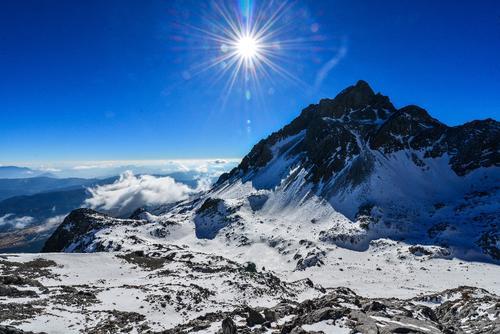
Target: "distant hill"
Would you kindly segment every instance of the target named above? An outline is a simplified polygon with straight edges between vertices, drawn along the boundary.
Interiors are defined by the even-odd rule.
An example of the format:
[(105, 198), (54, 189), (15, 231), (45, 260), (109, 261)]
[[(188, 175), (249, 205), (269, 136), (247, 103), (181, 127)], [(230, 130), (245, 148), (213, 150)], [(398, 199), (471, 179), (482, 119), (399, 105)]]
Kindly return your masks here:
[(68, 190), (82, 188), (92, 186), (99, 184), (102, 180), (97, 179), (67, 178), (61, 179), (43, 176), (45, 177), (14, 178), (0, 179), (0, 200), (6, 199), (11, 197), (25, 195), (31, 195), (39, 193), (60, 190)]
[(0, 178), (7, 178), (11, 179), (20, 178), (25, 178), (39, 176), (44, 173), (44, 172), (31, 169), (26, 167), (8, 166), (0, 166)]

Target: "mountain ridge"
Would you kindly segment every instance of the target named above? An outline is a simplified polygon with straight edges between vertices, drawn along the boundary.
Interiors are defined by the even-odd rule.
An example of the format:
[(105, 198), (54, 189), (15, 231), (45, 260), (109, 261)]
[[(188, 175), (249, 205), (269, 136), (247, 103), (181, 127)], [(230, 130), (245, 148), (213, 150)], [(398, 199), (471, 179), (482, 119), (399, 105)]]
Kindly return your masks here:
[[(420, 135), (431, 135), (435, 137), (445, 130), (453, 133), (453, 137), (459, 137), (462, 129), (467, 130), (482, 127), (493, 132), (486, 146), (491, 148), (493, 156), (485, 161), (482, 167), (495, 166), (500, 166), (500, 155), (498, 147), (498, 140), (500, 136), (500, 123), (490, 118), (483, 120), (474, 120), (461, 125), (450, 127), (431, 117), (426, 110), (415, 105), (410, 105), (397, 109), (393, 106), (388, 97), (379, 93), (375, 94), (366, 81), (359, 80), (356, 84), (345, 89), (333, 99), (323, 99), (317, 104), (312, 104), (302, 110), (301, 114), (287, 125), (257, 143), (243, 159), (239, 166), (228, 174), (222, 176), (218, 183), (222, 182), (229, 176), (239, 170), (245, 171), (252, 167), (260, 167), (270, 160), (269, 153), (269, 146), (273, 145), (281, 138), (294, 135), (307, 128), (314, 119), (330, 116), (337, 120), (349, 116), (358, 121), (370, 120), (374, 121), (378, 118), (388, 121), (377, 127), (375, 133), (371, 133), (370, 128), (364, 134), (375, 136), (367, 138), (371, 148), (378, 149), (382, 148), (392, 150), (405, 148), (400, 146), (394, 141), (388, 143), (388, 138), (384, 138), (387, 129), (391, 130), (417, 132), (418, 128), (412, 128), (412, 126), (436, 127), (437, 134), (432, 131)], [(443, 148), (426, 153), (435, 157), (444, 154)], [(416, 149), (423, 147), (423, 143), (412, 147), (407, 143), (400, 143)], [(457, 172), (464, 176), (469, 169), (465, 169)], [(416, 123), (410, 121), (418, 121), (426, 123)], [(354, 108), (363, 108), (358, 111)]]

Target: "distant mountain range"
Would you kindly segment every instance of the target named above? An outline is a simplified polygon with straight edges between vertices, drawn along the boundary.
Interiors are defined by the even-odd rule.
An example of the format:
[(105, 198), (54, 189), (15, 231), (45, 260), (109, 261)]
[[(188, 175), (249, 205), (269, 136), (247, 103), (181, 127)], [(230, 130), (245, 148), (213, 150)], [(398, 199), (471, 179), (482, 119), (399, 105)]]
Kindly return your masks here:
[(49, 177), (54, 176), (49, 172), (36, 170), (25, 167), (11, 166), (0, 166), (0, 179), (10, 179), (27, 178), (41, 176), (45, 176)]
[[(36, 176), (25, 178), (0, 179), (0, 253), (11, 252), (39, 252), (46, 240), (69, 212), (82, 206), (91, 195), (87, 189), (113, 183), (119, 178), (113, 177), (103, 179), (65, 178), (57, 178), (42, 176)], [(197, 185), (197, 173), (191, 171), (171, 173), (168, 175), (176, 180), (193, 188)], [(29, 169), (9, 166), (9, 170), (31, 171)], [(18, 172), (17, 176), (22, 176)]]
[[(37, 177), (21, 178), (0, 179), (0, 200), (16, 196), (31, 195), (43, 192), (57, 191), (70, 190), (98, 185), (102, 180), (96, 179), (70, 178), (57, 178), (42, 176)], [(111, 177), (108, 181), (113, 179)]]

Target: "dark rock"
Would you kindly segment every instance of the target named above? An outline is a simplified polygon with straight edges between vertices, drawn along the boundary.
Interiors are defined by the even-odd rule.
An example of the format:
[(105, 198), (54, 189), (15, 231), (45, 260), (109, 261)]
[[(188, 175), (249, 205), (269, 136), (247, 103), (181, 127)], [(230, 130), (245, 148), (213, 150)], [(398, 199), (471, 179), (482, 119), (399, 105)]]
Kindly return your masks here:
[(0, 334), (46, 334), (43, 332), (39, 332), (25, 331), (18, 329), (12, 326), (8, 326), (0, 325)]
[(257, 311), (256, 310), (249, 307), (246, 309), (247, 313), (246, 322), (247, 326), (252, 327), (256, 325), (260, 325), (264, 323), (266, 321), (264, 317)]
[(270, 309), (265, 309), (264, 312), (264, 316), (266, 321), (271, 322), (275, 322), (277, 321), (277, 317), (276, 312)]
[[(101, 229), (113, 223), (112, 217), (102, 214), (90, 209), (84, 208), (80, 208), (72, 211), (58, 227), (47, 241), (42, 249), (42, 252), (60, 252), (65, 250), (65, 248), (74, 243), (75, 247), (72, 251), (75, 252), (84, 252), (87, 244), (94, 240), (93, 231)], [(122, 220), (121, 223), (126, 224), (133, 224), (139, 222), (134, 220)]]
[(257, 272), (256, 265), (255, 263), (251, 262), (247, 262), (245, 265), (244, 270), (247, 272), (255, 273)]
[(386, 306), (383, 304), (377, 301), (373, 301), (365, 305), (363, 305), (363, 310), (366, 312), (377, 312), (384, 311), (386, 310)]
[(17, 298), (24, 297), (36, 298), (38, 295), (35, 291), (31, 290), (20, 290), (14, 287), (9, 286), (1, 284), (0, 285), (0, 296), (5, 297)]
[(234, 322), (231, 318), (227, 317), (222, 322), (222, 333), (225, 334), (236, 334), (237, 332), (237, 328)]

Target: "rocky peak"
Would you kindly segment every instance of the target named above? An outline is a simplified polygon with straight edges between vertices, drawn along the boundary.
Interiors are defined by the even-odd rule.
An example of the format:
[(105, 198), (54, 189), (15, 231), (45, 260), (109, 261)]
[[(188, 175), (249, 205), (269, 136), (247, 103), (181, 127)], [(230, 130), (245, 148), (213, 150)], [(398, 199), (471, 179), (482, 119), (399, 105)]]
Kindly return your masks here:
[(343, 105), (347, 107), (357, 108), (365, 106), (369, 104), (375, 95), (374, 91), (372, 89), (367, 82), (360, 80), (354, 85), (348, 87), (339, 93), (335, 98), (336, 103)]
[(419, 122), (421, 126), (427, 127), (438, 126), (445, 127), (445, 125), (437, 120), (431, 117), (426, 110), (418, 106), (414, 105), (409, 105), (398, 110), (396, 117), (401, 117), (411, 121)]
[(81, 208), (72, 211), (64, 220), (54, 232), (50, 238), (46, 242), (41, 252), (61, 252), (65, 251), (78, 252), (82, 252), (85, 248), (95, 237), (95, 232), (111, 224), (138, 224), (138, 220), (124, 219), (115, 219), (109, 216), (87, 208)]
[(46, 242), (41, 252), (57, 252), (61, 251), (73, 241), (98, 226), (103, 220), (102, 215), (93, 210), (85, 208), (81, 208), (72, 211), (64, 220), (63, 222)]
[(341, 92), (333, 99), (322, 99), (318, 105), (319, 113), (322, 116), (337, 118), (342, 118), (349, 115), (349, 120), (375, 120), (378, 118), (386, 118), (388, 114), (394, 112), (395, 109), (388, 97), (379, 93), (375, 94), (371, 87), (364, 81), (360, 80), (356, 84), (345, 89)]
[[(357, 157), (364, 156), (357, 161), (363, 171), (369, 171), (372, 167), (369, 150), (375, 150), (387, 155), (404, 150), (408, 151), (417, 166), (425, 168), (423, 161), (416, 158), (416, 151), (424, 151), (424, 158), (436, 158), (447, 154), (450, 158), (450, 166), (457, 175), (464, 175), (475, 168), (499, 165), (500, 155), (498, 147), (500, 132), (498, 122), (494, 120), (474, 121), (461, 126), (449, 127), (429, 115), (425, 109), (412, 105), (397, 109), (393, 106), (388, 97), (374, 91), (365, 81), (360, 80), (356, 84), (345, 89), (332, 99), (325, 99), (304, 109), (299, 116), (283, 128), (258, 143), (244, 159), (238, 168), (220, 178), (218, 184), (232, 177), (265, 167), (278, 155), (286, 154), (285, 158), (300, 157), (302, 167), (309, 171), (308, 179), (314, 182), (325, 181), (343, 171), (346, 166), (353, 168), (357, 164), (351, 164)], [(273, 149), (278, 142), (297, 135), (302, 132), (304, 134), (293, 140), (293, 150), (288, 150), (289, 144), (277, 151)], [(359, 176), (359, 171), (353, 174)]]

